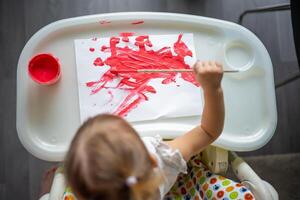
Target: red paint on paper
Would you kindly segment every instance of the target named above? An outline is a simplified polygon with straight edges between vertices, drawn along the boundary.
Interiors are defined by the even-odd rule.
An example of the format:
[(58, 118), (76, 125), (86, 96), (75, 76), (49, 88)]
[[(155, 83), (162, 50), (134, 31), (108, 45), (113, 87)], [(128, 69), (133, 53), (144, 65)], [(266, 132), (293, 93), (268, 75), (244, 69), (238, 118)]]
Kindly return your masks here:
[(103, 66), (104, 64), (101, 58), (99, 57), (97, 57), (94, 61), (94, 63), (93, 61), (94, 66)]
[(41, 84), (51, 84), (55, 82), (59, 79), (60, 75), (60, 65), (58, 61), (55, 57), (50, 54), (38, 54), (31, 59), (28, 66), (28, 71), (31, 78), (35, 81)]
[(118, 36), (125, 37), (133, 36), (136, 34), (132, 32), (122, 32), (118, 34), (120, 35)]
[(192, 53), (191, 50), (188, 49), (187, 45), (183, 42), (181, 41), (182, 37), (182, 34), (180, 34), (178, 38), (178, 39), (174, 45), (174, 50), (177, 55), (181, 55), (182, 58), (186, 57), (184, 56), (188, 56), (192, 57)]
[(122, 37), (122, 41), (127, 42), (129, 42), (129, 37), (134, 35), (134, 33), (132, 32), (120, 32), (122, 33), (118, 33), (120, 34), (118, 35)]
[[(138, 50), (131, 49), (127, 46), (123, 47), (118, 47), (117, 45), (120, 41), (120, 37), (110, 37), (110, 47), (102, 46), (102, 50), (107, 52), (110, 51), (111, 56), (101, 63), (110, 66), (110, 70), (105, 73), (98, 81), (93, 81), (86, 83), (87, 87), (92, 87), (91, 94), (95, 94), (103, 89), (118, 89), (125, 90), (129, 93), (113, 113), (121, 116), (125, 116), (142, 102), (148, 100), (147, 94), (151, 93), (154, 94), (157, 90), (148, 84), (151, 79), (162, 79), (162, 84), (169, 84), (176, 81), (177, 75), (180, 75), (182, 79), (195, 85), (195, 86), (199, 86), (195, 79), (193, 73), (186, 72), (156, 73), (136, 73), (136, 70), (141, 69), (188, 69), (191, 67), (185, 63), (184, 58), (187, 56), (192, 57), (192, 52), (182, 40), (182, 34), (180, 34), (177, 41), (173, 44), (173, 48), (176, 55), (172, 55), (171, 47), (164, 47), (156, 51), (152, 50), (147, 50), (146, 47), (153, 47), (148, 35), (139, 36), (135, 38), (135, 44), (138, 48)], [(117, 78), (121, 79), (118, 85), (113, 88), (106, 85)], [(127, 72), (122, 74), (122, 70)], [(128, 70), (132, 71), (132, 73), (128, 73)]]
[(104, 52), (107, 50), (109, 50), (109, 47), (108, 47), (104, 45), (101, 47), (101, 51)]
[(135, 21), (130, 24), (134, 25), (143, 24), (145, 22), (142, 20), (137, 20), (139, 21)]

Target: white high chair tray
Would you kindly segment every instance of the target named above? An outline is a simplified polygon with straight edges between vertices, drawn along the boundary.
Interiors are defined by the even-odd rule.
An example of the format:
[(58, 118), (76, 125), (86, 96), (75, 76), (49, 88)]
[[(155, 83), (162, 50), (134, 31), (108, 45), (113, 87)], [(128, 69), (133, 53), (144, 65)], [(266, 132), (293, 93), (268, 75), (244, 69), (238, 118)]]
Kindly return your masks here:
[[(277, 119), (272, 64), (268, 53), (261, 41), (250, 31), (239, 25), (225, 21), (204, 17), (180, 14), (164, 13), (130, 12), (132, 13), (117, 13), (93, 15), (61, 20), (48, 25), (36, 33), (26, 44), (19, 58), (17, 74), (17, 129), (20, 140), (26, 149), (35, 156), (41, 159), (51, 161), (62, 161), (72, 138), (80, 124), (79, 103), (74, 46), (74, 39), (100, 37), (108, 37), (125, 31), (134, 32), (138, 34), (163, 34), (194, 33), (194, 38), (197, 58), (201, 60), (218, 60), (224, 63), (225, 68), (231, 68), (228, 66), (251, 68), (243, 72), (224, 74), (223, 85), (225, 100), (226, 112), (225, 127), (222, 135), (215, 141), (213, 145), (236, 151), (248, 151), (260, 148), (267, 143), (274, 133)], [(140, 122), (133, 124), (141, 136), (151, 136), (159, 134), (164, 138), (174, 138), (184, 133), (200, 123), (200, 112), (199, 116), (164, 119)], [(29, 77), (27, 71), (28, 61), (35, 55), (41, 53), (50, 53), (59, 58), (62, 69), (62, 76), (59, 82), (51, 86), (41, 86), (32, 81)], [(143, 20), (144, 23), (133, 25), (137, 20)], [(104, 21), (109, 23), (99, 23)]]

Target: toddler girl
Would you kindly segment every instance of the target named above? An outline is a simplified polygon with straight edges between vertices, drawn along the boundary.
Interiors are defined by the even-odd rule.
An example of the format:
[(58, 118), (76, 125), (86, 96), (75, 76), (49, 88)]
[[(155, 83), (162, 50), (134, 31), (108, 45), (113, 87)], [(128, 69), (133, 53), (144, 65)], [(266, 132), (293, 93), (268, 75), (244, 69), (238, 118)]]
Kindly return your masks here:
[(222, 131), (224, 122), (224, 109), (223, 94), (221, 86), (221, 81), (223, 73), (221, 64), (214, 62), (197, 62), (194, 67), (196, 77), (203, 90), (205, 103), (202, 117), (201, 124), (180, 137), (168, 142), (163, 142), (160, 136), (140, 138), (138, 134), (129, 123), (120, 117), (106, 114), (99, 115), (86, 121), (78, 130), (71, 144), (65, 160), (65, 174), (68, 183), (73, 190), (77, 198), (81, 199), (108, 200), (126, 199), (141, 200), (154, 200), (163, 198), (175, 182), (179, 173), (186, 173), (187, 169), (186, 162), (194, 155), (198, 153), (211, 143), (219, 136)]
[(168, 199), (171, 197), (169, 191), (176, 181), (179, 174), (187, 173), (187, 162), (193, 156), (197, 154), (214, 141), (221, 133), (223, 129), (224, 119), (224, 109), (223, 92), (221, 86), (223, 71), (221, 64), (214, 62), (197, 62), (194, 67), (195, 75), (197, 80), (202, 87), (205, 101), (202, 116), (201, 123), (191, 130), (179, 137), (173, 140), (164, 142), (160, 136), (141, 138), (131, 125), (121, 118), (117, 116), (106, 114), (99, 115), (88, 120), (79, 128), (71, 144), (65, 159), (64, 171), (67, 182), (77, 198), (80, 200), (155, 200), (163, 199), (166, 194)]

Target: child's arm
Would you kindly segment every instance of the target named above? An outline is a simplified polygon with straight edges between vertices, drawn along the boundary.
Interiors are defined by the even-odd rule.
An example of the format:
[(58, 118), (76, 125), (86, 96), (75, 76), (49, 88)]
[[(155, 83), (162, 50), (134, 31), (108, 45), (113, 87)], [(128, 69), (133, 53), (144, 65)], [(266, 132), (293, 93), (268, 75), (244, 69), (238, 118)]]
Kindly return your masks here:
[(197, 79), (201, 86), (203, 90), (205, 103), (202, 117), (201, 124), (183, 135), (171, 141), (167, 142), (173, 149), (179, 149), (183, 156), (186, 161), (187, 161), (194, 155), (198, 153), (202, 150), (208, 145), (212, 143), (221, 133), (223, 129), (224, 121), (224, 107), (223, 92), (221, 87), (221, 83), (223, 72), (222, 65), (218, 63), (214, 62), (197, 62), (194, 67)]

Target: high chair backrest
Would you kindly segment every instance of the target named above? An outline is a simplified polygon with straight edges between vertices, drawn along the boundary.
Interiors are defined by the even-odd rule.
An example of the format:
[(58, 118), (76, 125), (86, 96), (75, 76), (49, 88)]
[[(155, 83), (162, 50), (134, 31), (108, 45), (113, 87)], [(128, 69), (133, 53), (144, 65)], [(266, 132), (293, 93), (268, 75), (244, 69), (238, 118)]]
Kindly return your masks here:
[(205, 150), (200, 153), (201, 155), (201, 159), (202, 161), (213, 173), (225, 175), (226, 171), (227, 173), (228, 165), (228, 151), (224, 149), (218, 147), (212, 146), (208, 146)]

